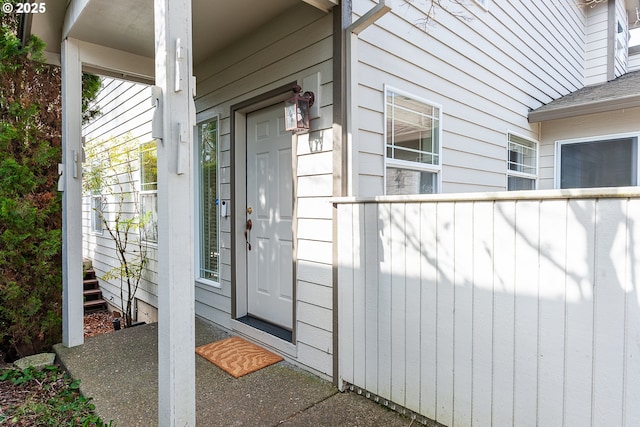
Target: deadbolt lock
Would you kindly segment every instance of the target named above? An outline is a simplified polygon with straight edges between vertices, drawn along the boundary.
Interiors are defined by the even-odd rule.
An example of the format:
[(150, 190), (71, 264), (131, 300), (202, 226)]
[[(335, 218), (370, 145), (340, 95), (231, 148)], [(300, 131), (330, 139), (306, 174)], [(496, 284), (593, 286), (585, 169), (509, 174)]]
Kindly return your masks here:
[(247, 209), (247, 213), (250, 214), (252, 214), (253, 210), (252, 207), (248, 207)]

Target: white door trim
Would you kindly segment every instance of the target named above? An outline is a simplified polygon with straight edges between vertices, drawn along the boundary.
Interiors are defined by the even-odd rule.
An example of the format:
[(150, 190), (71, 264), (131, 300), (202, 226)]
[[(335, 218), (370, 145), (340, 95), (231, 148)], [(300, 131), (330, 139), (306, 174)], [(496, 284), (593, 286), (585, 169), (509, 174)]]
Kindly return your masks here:
[[(233, 320), (247, 315), (247, 266), (245, 252), (244, 228), (246, 223), (246, 136), (247, 114), (265, 107), (283, 102), (292, 96), (292, 88), (298, 83), (294, 81), (276, 88), (268, 92), (231, 106), (230, 123), (231, 136), (230, 140), (231, 150), (231, 275), (231, 324), (234, 330), (236, 324), (240, 323)], [(261, 342), (263, 332), (250, 327), (242, 328), (242, 334)], [(296, 341), (296, 285), (293, 289), (293, 318), (292, 341), (294, 346)], [(296, 189), (294, 181), (294, 210), (293, 229), (295, 242), (297, 225), (296, 214)], [(292, 163), (293, 176), (296, 177), (296, 160)], [(294, 136), (293, 141), (294, 147), (297, 141)], [(282, 342), (286, 341), (274, 337), (274, 339)], [(296, 254), (294, 247), (294, 267)], [(297, 158), (293, 149), (293, 158)]]

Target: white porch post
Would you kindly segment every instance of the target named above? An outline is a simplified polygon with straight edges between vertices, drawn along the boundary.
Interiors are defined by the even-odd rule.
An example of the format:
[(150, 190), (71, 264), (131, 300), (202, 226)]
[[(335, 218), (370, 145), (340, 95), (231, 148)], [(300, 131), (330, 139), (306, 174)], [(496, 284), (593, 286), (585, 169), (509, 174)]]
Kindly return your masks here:
[(194, 238), (193, 162), (192, 155), (195, 108), (193, 100), (192, 40), (191, 0), (154, 0), (155, 37), (156, 49), (156, 84), (162, 91), (160, 106), (162, 110), (162, 141), (158, 140), (158, 294), (159, 316), (158, 348), (159, 360), (159, 426), (195, 426), (195, 396), (194, 277), (193, 268)]
[(82, 242), (82, 193), (81, 188), (82, 180), (81, 103), (82, 71), (77, 40), (65, 39), (62, 43), (62, 158), (64, 168), (62, 179), (62, 209), (63, 293), (62, 299), (63, 303), (62, 323), (63, 327), (63, 345), (70, 347), (82, 345), (84, 341), (83, 330)]

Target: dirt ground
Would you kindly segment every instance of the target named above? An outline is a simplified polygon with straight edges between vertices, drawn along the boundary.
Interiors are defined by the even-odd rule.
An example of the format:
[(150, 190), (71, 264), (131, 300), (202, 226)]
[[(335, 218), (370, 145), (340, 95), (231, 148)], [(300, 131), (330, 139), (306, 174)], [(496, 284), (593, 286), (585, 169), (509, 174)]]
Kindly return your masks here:
[[(62, 374), (50, 374), (51, 378), (46, 382), (46, 388), (42, 386), (41, 381), (37, 380), (25, 382), (19, 385), (15, 385), (10, 381), (0, 381), (0, 420), (3, 420), (3, 414), (11, 408), (17, 406), (23, 405), (26, 401), (41, 402), (45, 402), (61, 390), (68, 386), (68, 382), (63, 381)], [(85, 315), (84, 320), (84, 337), (89, 337), (112, 332), (114, 316), (109, 312)], [(6, 423), (10, 425), (19, 426), (36, 426), (42, 424), (32, 422), (32, 417), (27, 414), (22, 414), (19, 421), (9, 420), (0, 421), (0, 425)], [(0, 356), (0, 370), (13, 367), (12, 365), (3, 361)]]
[(112, 332), (114, 331), (113, 326), (113, 321), (115, 318), (111, 313), (105, 312), (96, 313), (85, 315), (84, 320), (84, 334), (85, 338)]

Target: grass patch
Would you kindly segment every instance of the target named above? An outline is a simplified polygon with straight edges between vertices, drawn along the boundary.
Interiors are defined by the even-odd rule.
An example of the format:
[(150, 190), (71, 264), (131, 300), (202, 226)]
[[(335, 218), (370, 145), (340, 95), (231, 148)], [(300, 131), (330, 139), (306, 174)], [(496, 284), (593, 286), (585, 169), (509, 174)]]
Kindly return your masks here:
[(23, 371), (16, 369), (8, 369), (0, 370), (0, 425), (23, 426), (89, 426), (106, 427), (113, 426), (113, 422), (105, 423), (93, 412), (95, 408), (91, 402), (91, 398), (84, 398), (79, 391), (79, 380), (73, 380), (56, 366), (48, 366), (42, 370), (30, 368)]

